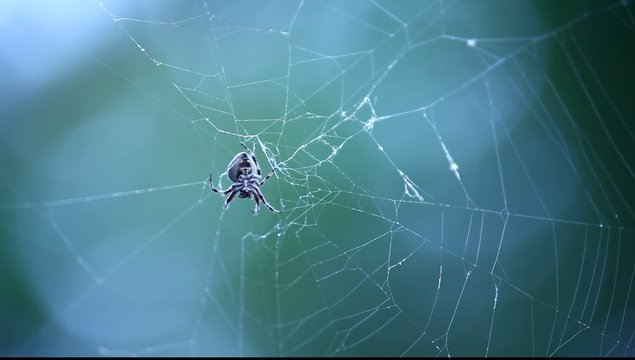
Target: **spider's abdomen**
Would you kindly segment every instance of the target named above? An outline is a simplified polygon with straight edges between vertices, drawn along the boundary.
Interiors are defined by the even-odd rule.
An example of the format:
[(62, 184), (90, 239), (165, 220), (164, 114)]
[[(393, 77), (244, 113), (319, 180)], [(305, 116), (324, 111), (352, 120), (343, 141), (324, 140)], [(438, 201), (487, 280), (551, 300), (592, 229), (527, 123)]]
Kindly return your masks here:
[(250, 156), (245, 152), (243, 152), (236, 155), (229, 164), (228, 169), (227, 175), (229, 179), (233, 182), (239, 181), (239, 177), (244, 174), (246, 175), (252, 173), (252, 165), (250, 160)]

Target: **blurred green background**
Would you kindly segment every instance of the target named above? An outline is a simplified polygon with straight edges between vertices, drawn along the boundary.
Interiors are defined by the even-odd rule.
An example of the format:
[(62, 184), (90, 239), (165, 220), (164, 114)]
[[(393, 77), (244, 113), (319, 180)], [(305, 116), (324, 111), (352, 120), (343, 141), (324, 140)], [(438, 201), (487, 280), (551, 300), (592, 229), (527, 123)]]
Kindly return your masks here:
[[(317, 356), (486, 356), (635, 356), (635, 267), (634, 156), (635, 10), (630, 1), (210, 1), (8, 1), (0, 3), (0, 164), (0, 355)], [(261, 189), (278, 214), (263, 208), (253, 217), (253, 201), (236, 198), (225, 212), (222, 198), (208, 189), (207, 177), (227, 188), (226, 167), (243, 142), (255, 153), (265, 174), (277, 166), (277, 172)]]

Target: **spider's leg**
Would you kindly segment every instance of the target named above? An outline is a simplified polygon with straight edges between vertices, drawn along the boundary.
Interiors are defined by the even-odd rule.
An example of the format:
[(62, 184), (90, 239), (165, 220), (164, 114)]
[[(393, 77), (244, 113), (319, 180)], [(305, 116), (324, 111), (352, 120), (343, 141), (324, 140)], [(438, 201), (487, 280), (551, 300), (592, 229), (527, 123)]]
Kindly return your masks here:
[(225, 195), (231, 192), (236, 190), (240, 185), (237, 185), (235, 184), (233, 185), (222, 193)]
[(274, 167), (266, 177), (261, 181), (260, 180), (259, 186), (262, 186), (265, 182), (267, 180), (272, 176), (276, 169), (276, 167)]
[(236, 185), (235, 184), (231, 186), (227, 190), (223, 190), (215, 188), (213, 184), (212, 175), (213, 174), (210, 174), (209, 183), (212, 191), (219, 193), (221, 193), (224, 195), (225, 195), (234, 190)]
[(259, 202), (259, 196), (256, 194), (253, 198), (256, 204), (256, 205), (253, 211), (251, 212), (255, 215), (257, 215), (257, 214), (259, 210), (260, 203)]
[(238, 189), (236, 189), (228, 196), (225, 202), (224, 209), (227, 209), (229, 205), (229, 204), (234, 198), (237, 193), (239, 193), (240, 190)]
[(255, 188), (254, 191), (256, 195), (265, 205), (270, 211), (274, 212), (279, 213), (280, 211), (273, 208), (266, 200), (264, 196), (260, 190), (258, 189), (260, 188)]

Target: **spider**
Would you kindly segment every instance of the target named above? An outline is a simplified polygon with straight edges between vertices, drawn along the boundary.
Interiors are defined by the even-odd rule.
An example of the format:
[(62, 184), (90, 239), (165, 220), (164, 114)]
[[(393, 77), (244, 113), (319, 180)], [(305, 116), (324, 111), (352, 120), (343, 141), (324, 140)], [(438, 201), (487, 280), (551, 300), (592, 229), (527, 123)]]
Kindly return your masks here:
[(274, 174), (275, 166), (271, 171), (262, 181), (261, 179), (261, 170), (255, 157), (243, 143), (240, 143), (247, 152), (239, 152), (230, 162), (227, 169), (227, 176), (234, 183), (227, 190), (221, 190), (214, 187), (211, 173), (209, 179), (211, 190), (218, 193), (225, 195), (229, 194), (225, 201), (224, 209), (226, 209), (237, 193), (239, 198), (250, 198), (254, 200), (256, 204), (252, 214), (257, 215), (261, 200), (269, 210), (275, 213), (280, 211), (273, 208), (266, 200), (259, 187)]

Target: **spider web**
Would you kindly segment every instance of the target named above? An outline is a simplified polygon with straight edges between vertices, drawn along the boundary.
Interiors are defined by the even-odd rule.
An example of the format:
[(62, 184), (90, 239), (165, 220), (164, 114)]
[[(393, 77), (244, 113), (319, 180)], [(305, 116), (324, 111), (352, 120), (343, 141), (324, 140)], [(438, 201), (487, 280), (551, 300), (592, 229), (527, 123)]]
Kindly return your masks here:
[[(632, 95), (635, 21), (631, 2), (553, 2), (461, 1), (394, 2), (376, 1), (333, 2), (308, 0), (276, 2), (143, 2), (103, 1), (48, 5), (11, 2), (5, 5), (3, 51), (9, 93), (2, 103), (3, 191), (2, 195), (3, 265), (2, 353), (24, 355), (212, 355), (571, 356), (576, 355), (633, 356), (635, 333), (634, 140)], [(261, 189), (269, 202), (282, 213), (273, 215), (263, 205), (257, 217), (251, 214), (254, 202), (236, 198), (224, 212), (223, 198), (210, 191), (207, 177), (227, 188), (227, 162), (242, 149), (241, 142), (253, 151), (266, 175), (275, 166), (276, 172)]]

